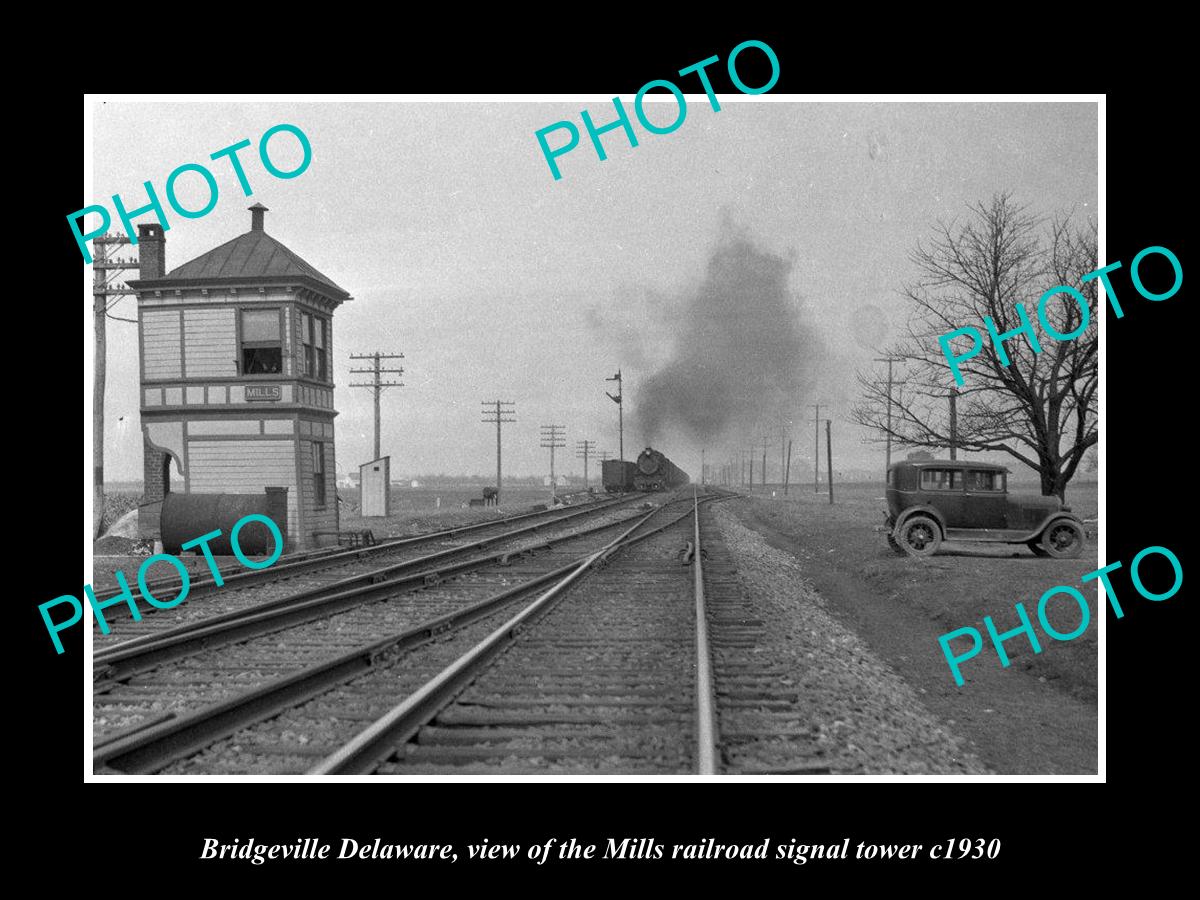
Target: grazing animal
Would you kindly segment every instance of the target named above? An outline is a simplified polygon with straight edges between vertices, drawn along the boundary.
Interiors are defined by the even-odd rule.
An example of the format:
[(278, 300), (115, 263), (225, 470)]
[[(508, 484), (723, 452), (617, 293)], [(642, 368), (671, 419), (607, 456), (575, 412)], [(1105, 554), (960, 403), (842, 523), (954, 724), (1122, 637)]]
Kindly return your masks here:
[(483, 488), (482, 492), (484, 505), (498, 505), (498, 496), (499, 490), (495, 487), (489, 486)]

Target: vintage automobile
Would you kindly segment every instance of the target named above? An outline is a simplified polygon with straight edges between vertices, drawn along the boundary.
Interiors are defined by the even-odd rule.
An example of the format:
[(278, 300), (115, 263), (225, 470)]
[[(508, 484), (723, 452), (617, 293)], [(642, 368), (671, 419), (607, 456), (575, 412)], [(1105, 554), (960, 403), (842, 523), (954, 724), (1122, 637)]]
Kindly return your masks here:
[(920, 557), (935, 554), (944, 539), (950, 541), (1025, 544), (1035, 555), (1074, 559), (1082, 554), (1085, 538), (1084, 524), (1058, 497), (1033, 494), (1010, 495), (1007, 490), (1007, 467), (993, 464), (958, 461), (930, 460), (896, 462), (888, 469), (886, 526), (888, 543), (894, 551)]

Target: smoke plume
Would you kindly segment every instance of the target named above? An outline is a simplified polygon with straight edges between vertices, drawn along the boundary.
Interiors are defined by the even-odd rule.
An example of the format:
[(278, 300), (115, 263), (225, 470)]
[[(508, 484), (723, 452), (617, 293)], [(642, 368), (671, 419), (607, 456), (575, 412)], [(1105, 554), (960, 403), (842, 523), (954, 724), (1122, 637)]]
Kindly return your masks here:
[(692, 438), (712, 446), (726, 440), (740, 442), (762, 424), (793, 413), (804, 401), (817, 361), (824, 351), (818, 338), (802, 323), (787, 284), (793, 262), (759, 248), (745, 232), (735, 233), (729, 226), (710, 257), (704, 279), (692, 296), (685, 296), (677, 309), (674, 351), (668, 362), (639, 385), (634, 411), (646, 442), (654, 443), (668, 427), (677, 426)]

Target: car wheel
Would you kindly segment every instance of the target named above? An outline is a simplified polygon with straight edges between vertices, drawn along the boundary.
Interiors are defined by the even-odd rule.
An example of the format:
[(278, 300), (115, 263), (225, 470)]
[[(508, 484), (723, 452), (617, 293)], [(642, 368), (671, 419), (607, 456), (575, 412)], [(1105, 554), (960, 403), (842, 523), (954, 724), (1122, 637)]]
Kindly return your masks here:
[(1031, 541), (1026, 544), (1035, 556), (1046, 558), (1051, 555), (1041, 547), (1037, 541)]
[(940, 529), (936, 521), (930, 517), (922, 515), (916, 515), (905, 521), (899, 530), (897, 542), (908, 554), (917, 557), (924, 557), (933, 555), (938, 549), (942, 540)]
[(1065, 520), (1052, 523), (1042, 535), (1040, 546), (1049, 556), (1056, 558), (1077, 558), (1082, 554), (1084, 543), (1084, 533), (1075, 523)]
[(889, 547), (896, 553), (900, 555), (904, 555), (906, 550), (899, 544), (890, 532), (885, 536)]

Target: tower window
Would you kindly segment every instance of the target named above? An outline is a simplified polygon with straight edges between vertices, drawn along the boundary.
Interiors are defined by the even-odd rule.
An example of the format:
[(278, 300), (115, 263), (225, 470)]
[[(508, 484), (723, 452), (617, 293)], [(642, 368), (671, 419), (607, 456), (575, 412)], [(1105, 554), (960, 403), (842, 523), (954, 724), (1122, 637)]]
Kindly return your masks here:
[(279, 309), (241, 311), (241, 358), (243, 375), (268, 374), (277, 374), (282, 372), (282, 338)]
[(303, 367), (305, 375), (321, 381), (328, 381), (327, 345), (328, 320), (305, 313), (301, 314), (301, 332), (303, 347)]
[(314, 505), (318, 507), (326, 506), (325, 466), (325, 444), (321, 442), (312, 442), (312, 457)]

